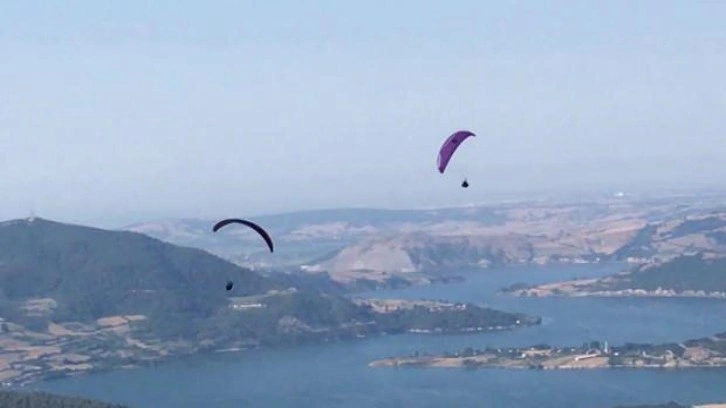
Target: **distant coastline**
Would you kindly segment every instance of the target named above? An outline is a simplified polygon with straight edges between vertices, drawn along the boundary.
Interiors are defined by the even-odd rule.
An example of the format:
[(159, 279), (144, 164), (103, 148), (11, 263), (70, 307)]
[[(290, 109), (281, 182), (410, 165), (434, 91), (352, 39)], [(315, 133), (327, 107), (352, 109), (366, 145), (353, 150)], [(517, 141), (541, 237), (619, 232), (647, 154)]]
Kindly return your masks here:
[(576, 347), (556, 347), (548, 345), (538, 345), (522, 348), (488, 348), (481, 350), (470, 348), (454, 353), (439, 355), (421, 355), (417, 353), (411, 356), (390, 358), (372, 361), (369, 367), (420, 367), (443, 368), (496, 368), (550, 370), (619, 368), (681, 369), (692, 368), (726, 368), (726, 332), (712, 337), (677, 343), (655, 345), (649, 344), (627, 344), (616, 347), (609, 347), (607, 343), (592, 342)]
[[(205, 352), (228, 353), (269, 346), (265, 344), (240, 345), (209, 341), (198, 343), (163, 340), (142, 335), (143, 341), (136, 337), (143, 333), (142, 323), (148, 319), (140, 314), (100, 318), (94, 324), (73, 322), (50, 325), (48, 332), (33, 331), (12, 323), (3, 323), (6, 333), (0, 333), (0, 386), (10, 388), (26, 385), (38, 381), (122, 369), (129, 369), (150, 366), (176, 358)], [(434, 334), (483, 332), (509, 330), (540, 324), (542, 318), (479, 307), (473, 304), (431, 301), (384, 299), (355, 299), (352, 303), (370, 308), (377, 321), (361, 322), (333, 327), (309, 327), (296, 333), (298, 343), (321, 342), (333, 339), (350, 339), (370, 337), (383, 334), (422, 333)], [(298, 325), (293, 318), (283, 319), (278, 324)]]
[(503, 289), (501, 292), (516, 296), (525, 297), (647, 297), (670, 298), (697, 298), (726, 299), (726, 292), (716, 291), (694, 290), (685, 290), (679, 291), (672, 289), (659, 288), (654, 290), (650, 290), (635, 288), (613, 290), (601, 289), (596, 289), (597, 285), (610, 282), (612, 278), (607, 278), (603, 279), (583, 279), (559, 282), (535, 286), (521, 287), (512, 287)]

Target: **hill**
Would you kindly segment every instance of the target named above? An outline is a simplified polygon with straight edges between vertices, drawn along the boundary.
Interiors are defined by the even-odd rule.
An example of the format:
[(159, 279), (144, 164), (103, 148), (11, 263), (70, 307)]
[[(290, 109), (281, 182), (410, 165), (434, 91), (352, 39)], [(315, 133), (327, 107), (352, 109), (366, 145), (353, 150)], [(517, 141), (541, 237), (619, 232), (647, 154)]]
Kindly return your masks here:
[(672, 296), (726, 298), (726, 257), (714, 258), (702, 253), (692, 255), (683, 255), (664, 262), (641, 265), (629, 271), (599, 279), (590, 279), (551, 283), (532, 287), (524, 285), (513, 286), (504, 290), (513, 294), (521, 296), (653, 296), (667, 297)]
[[(726, 212), (717, 198), (699, 196), (662, 199), (611, 198), (588, 202), (562, 203), (549, 201), (413, 211), (359, 210), (332, 210), (286, 214), (254, 218), (273, 233), (280, 252), (273, 257), (266, 253), (259, 237), (242, 228), (214, 235), (208, 230), (212, 222), (188, 220), (170, 220), (135, 225), (128, 228), (177, 244), (199, 246), (242, 265), (253, 267), (298, 266), (310, 273), (328, 272), (335, 281), (351, 284), (362, 282), (397, 283), (401, 280), (422, 282), (448, 274), (451, 270), (476, 269), (512, 264), (578, 263), (612, 261), (639, 263), (668, 259), (698, 251), (726, 254)], [(280, 264), (273, 264), (273, 259), (282, 259)]]
[(178, 247), (137, 233), (117, 232), (60, 223), (42, 219), (7, 221), (0, 225), (0, 309), (6, 315), (14, 315), (26, 308), (28, 299), (50, 298), (47, 317), (60, 320), (93, 320), (104, 316), (124, 314), (153, 314), (184, 310), (204, 317), (227, 302), (225, 293), (220, 289), (227, 278), (237, 282), (237, 294), (257, 294), (273, 288), (272, 284), (257, 274), (234, 265), (199, 249)]
[(726, 232), (726, 213), (709, 211), (705, 214), (688, 216), (678, 219), (672, 219), (644, 226), (630, 242), (615, 252), (615, 259), (630, 261), (635, 265), (623, 272), (603, 278), (551, 283), (534, 287), (523, 285), (514, 285), (504, 291), (523, 296), (673, 296), (726, 298), (726, 243), (721, 238)]
[(726, 232), (726, 213), (710, 214), (711, 210), (685, 214), (675, 205), (640, 208), (634, 204), (606, 204), (513, 207), (500, 212), (506, 216), (506, 222), (499, 225), (484, 225), (472, 222), (445, 221), (413, 227), (385, 237), (371, 237), (349, 246), (332, 255), (303, 267), (308, 272), (328, 272), (336, 279), (343, 282), (366, 278), (383, 280), (395, 275), (416, 279), (417, 274), (436, 275), (447, 271), (517, 264), (583, 263), (609, 261), (625, 261), (637, 264), (672, 259), (681, 255), (699, 252), (726, 256), (726, 242), (722, 237)]
[(88, 399), (71, 397), (35, 392), (20, 392), (0, 391), (0, 407), (9, 408), (19, 408), (23, 407), (42, 408), (130, 408), (126, 406), (101, 402)]
[(611, 290), (638, 289), (650, 292), (661, 290), (672, 291), (679, 295), (688, 291), (710, 293), (726, 293), (726, 258), (710, 258), (703, 254), (691, 255), (681, 256), (660, 264), (654, 264), (642, 265), (630, 273), (617, 276), (607, 285)]
[[(7, 221), (0, 224), (0, 382), (21, 383), (37, 379), (114, 368), (152, 364), (160, 359), (202, 351), (235, 348), (287, 346), (419, 329), (433, 331), (466, 331), (473, 327), (514, 328), (540, 322), (525, 316), (476, 307), (434, 306), (415, 309), (415, 314), (406, 309), (376, 310), (367, 302), (355, 302), (336, 293), (323, 293), (305, 285), (297, 285), (294, 278), (271, 280), (199, 249), (180, 247), (134, 232), (104, 230), (37, 219)], [(224, 289), (225, 279), (235, 280), (235, 288), (229, 292)]]
[(211, 232), (211, 226), (218, 220), (186, 219), (149, 221), (128, 226), (123, 230), (139, 232), (177, 245), (199, 247), (246, 266), (279, 267), (303, 264), (320, 257), (324, 257), (364, 238), (397, 231), (409, 225), (433, 223), (441, 219), (484, 222), (494, 224), (504, 220), (490, 208), (478, 208), (464, 211), (454, 208), (431, 210), (362, 209), (340, 209), (305, 211), (260, 216), (252, 218), (267, 230), (279, 244), (274, 257), (270, 257), (255, 234), (243, 228), (223, 230), (217, 233)]
[(703, 252), (717, 254), (726, 254), (726, 242), (723, 238), (726, 233), (726, 213), (711, 213), (673, 219), (658, 223), (649, 223), (639, 230), (637, 235), (631, 241), (619, 248), (615, 255), (620, 259), (657, 258), (662, 260), (676, 257), (688, 253)]

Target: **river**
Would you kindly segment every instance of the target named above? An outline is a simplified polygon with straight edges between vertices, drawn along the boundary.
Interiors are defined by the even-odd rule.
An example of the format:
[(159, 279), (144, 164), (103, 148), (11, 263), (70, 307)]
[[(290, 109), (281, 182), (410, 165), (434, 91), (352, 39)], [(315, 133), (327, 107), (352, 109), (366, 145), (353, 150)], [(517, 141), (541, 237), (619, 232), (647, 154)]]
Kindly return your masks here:
[(660, 370), (614, 369), (577, 371), (418, 369), (368, 368), (370, 360), (419, 351), (428, 352), (455, 351), (470, 346), (522, 346), (540, 343), (559, 345), (578, 345), (591, 340), (607, 341), (612, 345), (629, 342), (665, 342), (705, 336), (726, 330), (726, 302), (722, 300), (665, 298), (519, 298), (496, 294), (499, 288), (516, 282), (537, 283), (579, 277), (601, 276), (617, 271), (619, 264), (509, 268), (469, 274), (465, 282), (369, 293), (370, 297), (421, 298), (474, 302), (491, 307), (540, 315), (544, 320), (541, 326), (506, 332), (457, 335), (398, 335), (281, 350), (261, 350), (196, 356), (165, 363), (153, 368), (120, 371), (44, 382), (30, 387), (37, 390), (84, 396), (128, 404), (137, 408), (321, 407), (494, 407), (498, 408), (609, 407), (619, 404), (657, 403), (672, 400), (684, 403), (702, 403), (726, 400), (726, 369)]

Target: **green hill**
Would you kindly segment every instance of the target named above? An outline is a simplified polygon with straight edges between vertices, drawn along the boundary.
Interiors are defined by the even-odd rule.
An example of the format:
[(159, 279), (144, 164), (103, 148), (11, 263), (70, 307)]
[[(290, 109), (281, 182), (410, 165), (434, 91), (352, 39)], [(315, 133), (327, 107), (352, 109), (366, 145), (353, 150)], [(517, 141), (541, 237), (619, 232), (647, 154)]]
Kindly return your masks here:
[(5, 316), (16, 316), (27, 300), (35, 298), (51, 298), (56, 305), (46, 317), (58, 321), (76, 320), (85, 321), (119, 314), (142, 314), (154, 317), (168, 317), (168, 313), (207, 317), (228, 302), (224, 287), (225, 280), (230, 279), (236, 282), (235, 295), (247, 295), (263, 293), (274, 286), (260, 276), (198, 249), (178, 247), (137, 233), (111, 231), (58, 223), (42, 219), (8, 221), (0, 225), (0, 311)]
[(628, 242), (612, 254), (608, 259), (625, 260), (630, 257), (643, 258), (671, 258), (688, 253), (707, 252), (721, 255), (726, 254), (726, 230), (726, 219), (722, 213), (717, 215), (708, 215), (692, 216), (688, 218), (649, 223), (639, 230), (637, 234)]
[(535, 286), (516, 284), (503, 289), (504, 292), (522, 296), (666, 296), (707, 297), (726, 298), (726, 257), (713, 257), (700, 253), (693, 255), (682, 255), (664, 262), (646, 264), (634, 267), (630, 270), (598, 279), (588, 279), (551, 283)]
[(642, 289), (648, 291), (653, 291), (659, 289), (672, 290), (678, 293), (686, 291), (726, 292), (726, 258), (709, 259), (700, 255), (681, 256), (664, 263), (656, 265), (641, 266), (629, 274), (610, 279), (612, 283), (607, 285), (609, 290), (635, 289)]

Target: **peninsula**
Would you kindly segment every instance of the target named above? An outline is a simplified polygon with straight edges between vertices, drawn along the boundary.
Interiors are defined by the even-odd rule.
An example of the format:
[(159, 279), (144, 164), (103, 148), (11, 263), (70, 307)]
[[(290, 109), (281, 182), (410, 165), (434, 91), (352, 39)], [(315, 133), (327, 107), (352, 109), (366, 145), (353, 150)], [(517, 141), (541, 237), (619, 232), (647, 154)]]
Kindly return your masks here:
[(439, 355), (425, 355), (418, 353), (404, 357), (396, 357), (373, 361), (369, 365), (373, 367), (426, 367), (449, 368), (497, 368), (550, 370), (557, 369), (637, 368), (667, 368), (726, 367), (726, 332), (710, 337), (691, 340), (680, 343), (654, 344), (643, 344), (627, 343), (621, 346), (611, 347), (605, 342), (593, 341), (580, 346), (558, 347), (543, 344), (522, 348), (487, 348), (480, 350), (471, 347), (458, 352)]
[(609, 297), (692, 297), (726, 299), (726, 258), (702, 253), (690, 255), (685, 255), (663, 262), (654, 262), (638, 266), (632, 270), (597, 279), (583, 279), (550, 283), (534, 286), (516, 284), (502, 290), (505, 293), (517, 296), (535, 297), (556, 296), (581, 297), (586, 296)]

